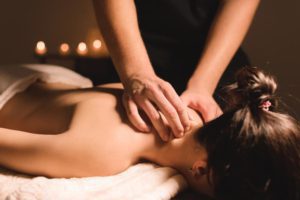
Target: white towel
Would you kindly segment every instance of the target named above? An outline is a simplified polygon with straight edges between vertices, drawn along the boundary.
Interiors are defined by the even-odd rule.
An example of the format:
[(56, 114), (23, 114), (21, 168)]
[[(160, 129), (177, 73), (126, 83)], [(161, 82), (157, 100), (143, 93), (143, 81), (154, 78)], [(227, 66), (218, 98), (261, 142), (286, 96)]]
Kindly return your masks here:
[[(44, 177), (32, 177), (11, 172), (0, 168), (0, 200), (142, 200), (166, 200), (175, 196), (178, 192), (187, 187), (187, 183), (181, 175), (172, 168), (162, 167), (152, 164), (138, 164), (115, 176), (101, 177), (76, 178), (66, 179), (62, 178), (52, 179)], [(23, 91), (34, 82), (39, 79), (46, 82), (59, 82), (80, 87), (92, 87), (92, 81), (68, 69), (56, 66), (44, 65), (23, 65), (21, 66), (0, 66), (0, 110), (5, 104), (5, 103), (17, 93)]]
[(16, 65), (0, 66), (0, 110), (5, 104), (5, 103), (17, 93), (23, 91), (38, 79), (42, 81), (52, 83), (56, 82), (68, 84), (77, 86), (83, 88), (88, 87), (92, 87), (92, 81), (66, 68), (61, 67), (52, 65), (50, 65), (26, 64), (28, 65)]
[(0, 174), (0, 199), (3, 200), (84, 200), (167, 200), (175, 196), (181, 190), (186, 187), (186, 183), (183, 177), (177, 173), (174, 169), (165, 167), (159, 167), (153, 164), (138, 164), (117, 175), (105, 177), (72, 178), (68, 179), (61, 178), (53, 179), (42, 177), (31, 177), (18, 174), (5, 173), (4, 169)]

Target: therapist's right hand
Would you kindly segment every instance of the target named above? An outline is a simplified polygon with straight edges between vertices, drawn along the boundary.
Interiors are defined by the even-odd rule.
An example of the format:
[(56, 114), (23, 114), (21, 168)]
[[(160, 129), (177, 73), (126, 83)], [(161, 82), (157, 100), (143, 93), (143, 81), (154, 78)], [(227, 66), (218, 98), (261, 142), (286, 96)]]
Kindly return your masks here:
[[(132, 124), (139, 130), (145, 132), (149, 132), (151, 128), (140, 115), (139, 110), (143, 110), (144, 112), (150, 120), (154, 128), (164, 141), (168, 141), (172, 137), (171, 134), (175, 137), (182, 137), (186, 131), (190, 129), (190, 119), (188, 115), (187, 108), (183, 103), (170, 83), (163, 80), (156, 76), (151, 76), (144, 74), (146, 75), (136, 75), (132, 76), (125, 81), (124, 86), (125, 87), (122, 101), (129, 119)], [(167, 125), (164, 121), (163, 117), (167, 121)]]

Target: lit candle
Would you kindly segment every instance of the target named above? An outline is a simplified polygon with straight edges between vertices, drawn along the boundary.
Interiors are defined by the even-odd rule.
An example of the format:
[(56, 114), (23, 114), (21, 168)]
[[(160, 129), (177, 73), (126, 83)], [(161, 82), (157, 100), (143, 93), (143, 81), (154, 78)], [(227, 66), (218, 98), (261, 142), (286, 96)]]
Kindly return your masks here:
[(40, 55), (41, 56), (46, 54), (47, 52), (47, 48), (45, 44), (46, 43), (42, 41), (38, 41), (40, 42), (37, 42), (35, 50), (36, 54)]
[(70, 54), (70, 46), (66, 43), (62, 43), (59, 48), (59, 53), (62, 55), (66, 55)]
[(96, 39), (98, 40), (94, 40), (93, 43), (93, 48), (96, 52), (97, 51), (101, 48), (102, 44), (100, 40)]
[(87, 46), (86, 43), (82, 42), (81, 41), (78, 45), (77, 50), (78, 55), (83, 56), (87, 54), (88, 52)]
[(97, 39), (93, 41), (92, 44), (91, 55), (95, 57), (96, 57), (100, 56), (100, 52), (102, 44), (100, 40), (98, 39)]

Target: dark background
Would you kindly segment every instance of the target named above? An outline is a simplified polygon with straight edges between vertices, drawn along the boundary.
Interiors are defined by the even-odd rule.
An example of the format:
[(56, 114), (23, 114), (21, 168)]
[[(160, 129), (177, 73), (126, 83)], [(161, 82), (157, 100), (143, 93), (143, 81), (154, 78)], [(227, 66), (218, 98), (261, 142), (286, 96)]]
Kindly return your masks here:
[[(41, 40), (45, 41), (50, 52), (56, 52), (59, 44), (63, 42), (68, 42), (74, 50), (80, 41), (85, 41), (90, 45), (91, 41), (97, 37), (101, 38), (97, 26), (91, 1), (73, 0), (29, 0), (23, 1), (11, 0), (9, 1), (2, 1), (0, 5), (0, 65), (20, 63), (30, 63), (37, 62), (33, 55), (34, 48), (37, 41)], [(300, 115), (300, 80), (299, 76), (300, 68), (300, 11), (300, 0), (279, 1), (269, 0), (262, 0), (257, 14), (243, 45), (249, 56), (253, 65), (262, 67), (276, 76), (279, 83), (279, 91), (282, 96), (282, 100), (290, 107), (289, 112)], [(105, 48), (102, 48), (102, 55), (105, 55)]]

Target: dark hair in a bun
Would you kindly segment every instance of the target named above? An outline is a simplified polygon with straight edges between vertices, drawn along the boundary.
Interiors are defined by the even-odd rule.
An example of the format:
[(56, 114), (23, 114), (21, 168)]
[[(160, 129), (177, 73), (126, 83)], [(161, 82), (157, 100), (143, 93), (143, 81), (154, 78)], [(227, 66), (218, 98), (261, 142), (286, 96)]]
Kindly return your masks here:
[[(289, 115), (277, 112), (276, 107), (277, 103), (275, 93), (277, 86), (275, 79), (258, 68), (252, 67), (245, 67), (237, 73), (235, 83), (226, 87), (224, 99), (227, 104), (226, 110), (222, 116), (210, 122), (200, 129), (197, 135), (198, 141), (207, 148), (208, 156), (208, 168), (213, 174), (211, 181), (214, 187), (216, 199), (227, 200), (300, 200), (300, 190), (299, 186), (300, 178), (300, 130), (298, 122)], [(271, 105), (268, 112), (260, 107), (265, 101), (270, 101)]]
[(245, 67), (236, 73), (236, 82), (223, 88), (223, 97), (227, 104), (225, 109), (242, 108), (240, 107), (250, 106), (251, 108), (258, 109), (261, 104), (266, 101), (271, 101), (272, 105), (269, 110), (275, 110), (277, 106), (277, 101), (275, 93), (277, 88), (277, 84), (273, 76), (267, 74), (260, 69), (256, 67)]

